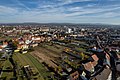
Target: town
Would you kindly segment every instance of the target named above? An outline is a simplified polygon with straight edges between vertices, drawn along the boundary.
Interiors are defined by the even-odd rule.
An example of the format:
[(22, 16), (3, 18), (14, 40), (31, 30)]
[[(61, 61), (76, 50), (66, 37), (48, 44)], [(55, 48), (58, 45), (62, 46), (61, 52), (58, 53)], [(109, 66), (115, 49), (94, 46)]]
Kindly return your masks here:
[(17, 23), (13, 24), (0, 24), (0, 80), (120, 80), (120, 27), (119, 25), (115, 25), (85, 24), (78, 24), (60, 23), (62, 24), (56, 23), (41, 24), (37, 23)]

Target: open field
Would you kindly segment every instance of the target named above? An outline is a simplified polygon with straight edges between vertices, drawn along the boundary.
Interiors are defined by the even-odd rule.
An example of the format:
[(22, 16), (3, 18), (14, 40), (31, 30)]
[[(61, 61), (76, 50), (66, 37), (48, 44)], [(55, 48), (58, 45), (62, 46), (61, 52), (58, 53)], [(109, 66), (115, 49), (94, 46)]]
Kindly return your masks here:
[[(32, 68), (34, 72), (38, 74), (36, 77), (37, 77), (37, 80), (49, 80), (51, 75), (52, 75), (52, 71), (51, 73), (47, 68), (48, 67), (46, 67), (41, 63), (44, 62), (45, 62), (49, 64), (53, 67), (57, 67), (57, 65), (52, 62), (53, 59), (53, 62), (56, 58), (60, 57), (63, 47), (62, 49), (60, 45), (51, 46), (48, 44), (45, 45), (41, 47), (37, 47), (34, 49), (36, 50), (30, 53), (25, 54), (15, 53), (14, 52), (13, 58), (17, 66), (17, 78), (20, 80), (25, 79), (23, 80), (27, 80), (27, 78), (23, 77), (25, 78), (21, 78), (21, 76), (24, 76), (24, 74), (22, 70), (20, 69), (24, 66), (30, 65)], [(4, 72), (2, 73), (2, 77), (6, 77), (6, 80), (10, 80), (8, 79), (13, 78), (13, 71), (12, 71), (8, 73), (6, 72)], [(12, 70), (12, 66), (13, 67), (9, 61), (10, 60), (6, 60), (5, 62), (4, 60), (3, 69), (7, 69), (5, 68), (10, 67)], [(7, 75), (10, 74), (9, 76)]]
[[(7, 61), (3, 62), (2, 67), (3, 65), (3, 71), (1, 75), (1, 77), (7, 80), (9, 80), (11, 77), (12, 79), (13, 73), (11, 70), (12, 70), (12, 66), (10, 62), (8, 61), (10, 60), (5, 60)], [(8, 72), (7, 73), (8, 68), (7, 70), (8, 66), (10, 68)]]
[[(41, 73), (39, 69), (41, 69), (42, 66), (39, 66), (40, 63), (36, 60), (37, 59), (31, 58), (32, 56), (30, 54), (19, 54), (19, 53), (15, 54), (14, 58), (15, 58), (16, 61), (22, 66), (30, 65), (35, 70), (35, 72), (40, 73), (38, 74), (38, 80), (44, 80), (44, 78), (41, 76)], [(37, 65), (36, 65), (37, 64)], [(36, 66), (37, 66), (37, 67)], [(39, 67), (39, 68), (38, 68)]]
[[(30, 65), (32, 69), (34, 72), (35, 73), (37, 74), (36, 78), (37, 76), (37, 80), (48, 80), (50, 79), (46, 76), (51, 76), (51, 74), (45, 67), (42, 63), (41, 63), (35, 58), (30, 54), (28, 53), (29, 54), (25, 54), (15, 53), (13, 56), (13, 58), (17, 65), (18, 70), (16, 71), (18, 71), (17, 74), (18, 74), (17, 77), (19, 80), (23, 80), (23, 79), (18, 76), (23, 76), (23, 73), (21, 69), (23, 66)], [(3, 72), (1, 76), (2, 77), (6, 78), (5, 77), (7, 78), (4, 80), (8, 80), (13, 77), (13, 71), (9, 72)], [(12, 68), (12, 66), (10, 62), (8, 61), (10, 60), (8, 60), (4, 61), (5, 62), (1, 65), (3, 66), (3, 70), (6, 70), (6, 68), (10, 67), (11, 70)], [(24, 78), (24, 80), (28, 80), (25, 78)]]
[(45, 44), (41, 44), (39, 47), (39, 49), (38, 48), (37, 46), (37, 49), (34, 50), (38, 50), (39, 50), (46, 52), (44, 51), (49, 52), (50, 55), (55, 56), (60, 56), (62, 51), (63, 51), (65, 47), (57, 44), (50, 45), (49, 43)]

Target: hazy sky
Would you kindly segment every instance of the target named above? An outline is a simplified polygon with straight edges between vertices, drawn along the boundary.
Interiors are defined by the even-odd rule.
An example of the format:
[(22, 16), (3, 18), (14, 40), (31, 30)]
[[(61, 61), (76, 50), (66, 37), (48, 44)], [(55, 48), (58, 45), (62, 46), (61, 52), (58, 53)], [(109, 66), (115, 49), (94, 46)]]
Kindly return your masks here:
[(116, 24), (120, 24), (120, 0), (0, 0), (0, 23), (13, 23), (30, 22), (49, 23), (53, 22), (64, 23), (64, 22), (69, 23), (99, 23)]

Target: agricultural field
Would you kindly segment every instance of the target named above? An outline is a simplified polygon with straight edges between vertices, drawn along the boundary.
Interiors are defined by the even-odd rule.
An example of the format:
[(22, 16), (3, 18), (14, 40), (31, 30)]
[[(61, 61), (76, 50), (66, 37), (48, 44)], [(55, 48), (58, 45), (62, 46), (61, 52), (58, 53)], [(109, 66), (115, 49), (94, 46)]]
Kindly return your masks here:
[[(68, 55), (66, 54), (62, 52), (67, 48), (68, 49), (72, 47), (75, 47), (71, 50), (73, 51), (73, 54), (75, 50), (82, 51), (82, 52), (86, 51), (86, 49), (77, 44), (73, 42), (74, 43), (68, 43), (63, 45), (63, 44), (54, 43), (50, 42), (45, 42), (47, 43), (41, 43), (37, 46), (31, 49), (34, 49), (31, 51), (28, 50), (28, 53), (23, 54), (21, 53), (16, 53), (16, 51), (13, 55), (13, 59), (16, 66), (16, 70), (17, 76), (16, 76), (18, 80), (26, 80), (30, 79), (31, 80), (31, 79), (40, 80), (55, 80), (58, 78), (55, 78), (55, 74), (61, 72), (61, 71), (63, 68), (63, 66), (61, 66), (62, 61), (63, 62), (61, 57), (64, 57), (63, 54), (66, 56)], [(8, 59), (2, 64), (2, 61), (1, 63), (3, 67), (3, 70), (7, 70), (9, 69), (12, 71), (8, 73), (7, 72), (3, 72), (1, 76), (7, 80), (13, 78), (13, 67), (11, 63), (10, 63)], [(24, 71), (26, 67), (26, 70), (28, 67), (28, 71)], [(29, 74), (29, 79), (28, 76), (27, 77), (25, 76)], [(83, 44), (83, 42), (80, 42), (80, 44)], [(6, 75), (11, 74), (8, 76)], [(31, 77), (30, 74), (31, 74), (32, 74)], [(67, 56), (69, 56), (72, 57), (69, 55)]]
[[(13, 58), (16, 64), (17, 70), (17, 79), (20, 80), (24, 80), (22, 79), (27, 80), (27, 78), (26, 78), (24, 73), (22, 69), (23, 66), (27, 66), (27, 65), (31, 66), (33, 74), (35, 75), (30, 78), (32, 78), (36, 80), (49, 80), (49, 76), (51, 76), (51, 73), (44, 67), (45, 66), (41, 64), (43, 63), (41, 63), (35, 58), (30, 54), (29, 53), (25, 54), (15, 53), (13, 56)], [(6, 80), (12, 79), (13, 78), (13, 74), (12, 67), (13, 67), (9, 61), (10, 60), (6, 60), (6, 62), (5, 60), (3, 64), (2, 64), (4, 72), (3, 70), (3, 73), (1, 74), (1, 78), (4, 78)], [(5, 72), (5, 70), (8, 70), (9, 68), (9, 72)]]
[(8, 80), (14, 77), (11, 75), (13, 75), (12, 68), (12, 66), (10, 62), (8, 61), (10, 60), (6, 60), (6, 61), (3, 62), (2, 60), (1, 66), (2, 64), (3, 72), (1, 73), (1, 77), (3, 80), (6, 79), (4, 80)]

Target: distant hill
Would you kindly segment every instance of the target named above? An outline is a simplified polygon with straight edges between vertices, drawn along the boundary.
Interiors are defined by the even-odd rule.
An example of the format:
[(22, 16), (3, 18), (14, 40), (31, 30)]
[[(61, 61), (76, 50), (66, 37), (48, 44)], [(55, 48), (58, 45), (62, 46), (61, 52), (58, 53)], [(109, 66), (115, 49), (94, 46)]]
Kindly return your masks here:
[(41, 25), (52, 26), (61, 26), (62, 28), (62, 26), (75, 27), (120, 27), (120, 25), (116, 25), (106, 24), (95, 23), (97, 24), (85, 23), (80, 23), (82, 24), (74, 23), (36, 23), (32, 22), (34, 23), (30, 22), (32, 23), (0, 23), (0, 25), (6, 25), (11, 26), (24, 25), (35, 25), (33, 26), (37, 25)]

